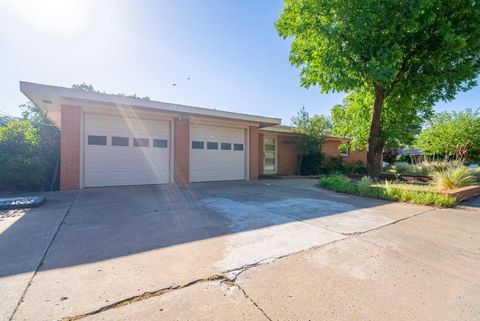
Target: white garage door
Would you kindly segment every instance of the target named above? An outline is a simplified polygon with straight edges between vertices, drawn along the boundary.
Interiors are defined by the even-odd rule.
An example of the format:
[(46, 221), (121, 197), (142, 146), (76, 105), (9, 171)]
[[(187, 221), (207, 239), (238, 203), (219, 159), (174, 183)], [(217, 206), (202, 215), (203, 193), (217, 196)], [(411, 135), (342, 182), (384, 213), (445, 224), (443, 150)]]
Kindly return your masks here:
[(103, 186), (153, 184), (169, 183), (170, 168), (170, 131), (168, 122), (125, 118), (90, 114), (85, 114), (84, 137), (84, 187)]
[(234, 180), (241, 180), (245, 179), (245, 129), (229, 128), (207, 126), (191, 125), (190, 176), (190, 182), (211, 181)]

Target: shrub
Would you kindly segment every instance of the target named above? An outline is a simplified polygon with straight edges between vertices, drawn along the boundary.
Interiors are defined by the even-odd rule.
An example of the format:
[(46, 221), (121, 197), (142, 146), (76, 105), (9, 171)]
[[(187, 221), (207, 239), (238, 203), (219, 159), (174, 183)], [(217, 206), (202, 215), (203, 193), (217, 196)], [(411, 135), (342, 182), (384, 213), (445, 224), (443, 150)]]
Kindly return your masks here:
[(300, 170), (300, 175), (317, 175), (320, 173), (323, 160), (324, 156), (320, 151), (313, 151), (309, 154), (303, 155)]
[(444, 189), (450, 189), (462, 187), (474, 184), (475, 178), (470, 169), (466, 167), (462, 166), (460, 167), (454, 167), (448, 168), (442, 171), (434, 172), (434, 178), (435, 182), (439, 188)]
[(475, 179), (477, 184), (480, 184), (480, 167), (476, 167), (478, 168), (471, 168), (471, 170), (470, 170)]
[(368, 177), (366, 176), (364, 176), (357, 184), (358, 192), (362, 195), (367, 195), (369, 191), (370, 189), (371, 191), (371, 187), (374, 183), (374, 181)]
[(44, 160), (40, 152), (40, 140), (39, 131), (27, 120), (9, 121), (4, 127), (0, 127), (0, 189), (4, 190), (27, 189), (38, 189), (42, 187), (45, 173), (45, 167)]
[(409, 163), (405, 162), (398, 162), (396, 163), (395, 163), (393, 168), (397, 174), (403, 175), (411, 172), (411, 166)]

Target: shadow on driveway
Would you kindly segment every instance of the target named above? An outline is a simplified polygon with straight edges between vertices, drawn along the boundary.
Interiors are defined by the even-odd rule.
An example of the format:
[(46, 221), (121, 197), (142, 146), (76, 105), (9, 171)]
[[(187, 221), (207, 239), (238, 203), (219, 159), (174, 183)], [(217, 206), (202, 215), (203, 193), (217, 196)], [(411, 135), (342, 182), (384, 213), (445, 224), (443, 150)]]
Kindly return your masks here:
[[(84, 189), (78, 193), (58, 232), (41, 270), (54, 269), (99, 261), (211, 238), (304, 220), (309, 220), (351, 211), (362, 210), (386, 204), (387, 202), (328, 193), (255, 183), (243, 182), (194, 183), (187, 187), (168, 185), (98, 188)], [(49, 196), (46, 204), (38, 209), (32, 209), (0, 235), (0, 256), (4, 262), (0, 268), (0, 277), (36, 270), (34, 262), (38, 262), (57, 228), (75, 194), (60, 192)]]

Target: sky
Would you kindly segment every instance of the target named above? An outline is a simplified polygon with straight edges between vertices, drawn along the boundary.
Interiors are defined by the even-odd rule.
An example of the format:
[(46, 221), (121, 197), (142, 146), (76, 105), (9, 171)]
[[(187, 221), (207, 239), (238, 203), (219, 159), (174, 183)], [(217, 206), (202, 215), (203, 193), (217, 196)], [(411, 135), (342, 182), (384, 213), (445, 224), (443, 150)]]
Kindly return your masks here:
[[(17, 106), (28, 100), (19, 90), (19, 80), (67, 87), (79, 83), (92, 84), (96, 89), (111, 93), (138, 94), (155, 100), (281, 118), (284, 124), (288, 123), (303, 105), (310, 114), (328, 114), (334, 105), (342, 102), (344, 93), (321, 94), (318, 87), (306, 89), (299, 86), (299, 70), (288, 64), (289, 42), (278, 36), (274, 24), (280, 14), (283, 2), (279, 0), (240, 0), (236, 1), (212, 0), (101, 0), (0, 0), (0, 114), (19, 115), (21, 111)], [(439, 104), (434, 108), (438, 111), (480, 107), (480, 86), (460, 95), (453, 101)]]

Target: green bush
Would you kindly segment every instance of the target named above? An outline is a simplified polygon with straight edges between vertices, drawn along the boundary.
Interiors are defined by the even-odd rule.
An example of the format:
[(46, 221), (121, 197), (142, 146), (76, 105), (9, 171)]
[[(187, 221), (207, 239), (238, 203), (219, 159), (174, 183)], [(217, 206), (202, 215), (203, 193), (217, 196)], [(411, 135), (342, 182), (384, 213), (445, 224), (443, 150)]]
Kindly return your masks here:
[(466, 167), (462, 166), (460, 167), (453, 167), (445, 169), (445, 170), (434, 173), (434, 178), (435, 182), (440, 189), (452, 189), (475, 184), (475, 177), (470, 169)]
[(480, 167), (476, 167), (478, 168), (472, 168), (471, 171), (472, 174), (475, 178), (477, 184), (480, 184)]
[(323, 160), (324, 156), (318, 149), (317, 151), (313, 151), (308, 154), (302, 156), (302, 160), (300, 170), (300, 175), (316, 175), (320, 174)]
[(370, 191), (372, 186), (374, 183), (374, 181), (368, 177), (366, 176), (364, 176), (357, 184), (357, 188), (359, 193), (362, 195), (368, 195), (369, 191)]
[(38, 189), (42, 186), (44, 174), (44, 161), (41, 156), (40, 151), (40, 138), (38, 129), (34, 128), (28, 120), (20, 120), (18, 121), (9, 121), (4, 127), (0, 127), (0, 187), (2, 190), (23, 189)]
[(396, 174), (403, 175), (411, 172), (411, 166), (409, 163), (405, 162), (396, 162), (393, 167), (393, 170), (394, 168)]
[(432, 192), (405, 189), (397, 188), (388, 183), (372, 185), (375, 183), (369, 179), (365, 178), (356, 183), (349, 179), (341, 175), (334, 175), (336, 176), (324, 177), (319, 180), (319, 186), (323, 188), (335, 191), (362, 196), (384, 199), (388, 200), (413, 203), (413, 204), (432, 205), (439, 207), (451, 207), (456, 203), (456, 199), (450, 196)]

